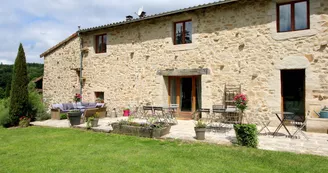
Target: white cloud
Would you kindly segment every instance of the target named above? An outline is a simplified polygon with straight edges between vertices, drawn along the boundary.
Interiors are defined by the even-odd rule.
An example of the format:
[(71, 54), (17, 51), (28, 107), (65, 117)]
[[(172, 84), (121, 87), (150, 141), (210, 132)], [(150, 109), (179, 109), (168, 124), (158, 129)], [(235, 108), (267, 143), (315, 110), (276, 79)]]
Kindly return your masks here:
[(199, 0), (187, 1), (165, 0), (104, 0), (32, 0), (16, 1), (0, 0), (0, 61), (7, 64), (13, 63), (16, 56), (19, 43), (22, 41), (28, 62), (37, 62), (42, 63), (43, 59), (39, 58), (40, 54), (75, 32), (80, 24), (81, 28), (86, 28), (124, 20), (126, 15), (133, 15), (137, 11), (139, 7), (143, 6), (148, 15), (192, 6), (205, 3), (214, 2), (214, 0)]

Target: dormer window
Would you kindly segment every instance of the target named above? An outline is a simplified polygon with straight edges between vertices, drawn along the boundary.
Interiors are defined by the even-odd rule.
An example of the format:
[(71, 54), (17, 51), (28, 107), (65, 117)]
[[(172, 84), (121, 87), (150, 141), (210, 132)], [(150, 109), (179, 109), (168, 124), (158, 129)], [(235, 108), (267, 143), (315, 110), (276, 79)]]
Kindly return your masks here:
[(103, 35), (97, 35), (96, 38), (96, 53), (106, 53), (107, 47), (106, 48), (107, 42), (107, 35), (105, 34), (101, 34)]
[(309, 0), (304, 0), (302, 1), (290, 2), (277, 5), (277, 31), (280, 32), (284, 32), (301, 30), (310, 29), (309, 5)]
[(178, 22), (174, 23), (174, 44), (176, 45), (181, 44), (185, 44), (192, 43), (192, 22), (193, 21), (190, 20), (186, 21)]

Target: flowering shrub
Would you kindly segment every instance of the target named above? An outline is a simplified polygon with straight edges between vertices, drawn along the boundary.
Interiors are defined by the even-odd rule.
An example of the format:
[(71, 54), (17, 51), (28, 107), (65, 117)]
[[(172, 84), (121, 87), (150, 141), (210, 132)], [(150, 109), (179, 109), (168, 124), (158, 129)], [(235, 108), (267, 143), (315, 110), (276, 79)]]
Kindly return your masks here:
[(20, 122), (19, 120), (19, 126), (22, 127), (28, 127), (31, 119), (29, 117), (23, 116), (19, 118)]
[(76, 93), (73, 99), (75, 102), (80, 102), (82, 98), (81, 94)]
[(237, 108), (242, 112), (244, 112), (244, 111), (247, 107), (247, 102), (248, 102), (247, 98), (245, 94), (239, 94), (234, 97), (234, 102)]

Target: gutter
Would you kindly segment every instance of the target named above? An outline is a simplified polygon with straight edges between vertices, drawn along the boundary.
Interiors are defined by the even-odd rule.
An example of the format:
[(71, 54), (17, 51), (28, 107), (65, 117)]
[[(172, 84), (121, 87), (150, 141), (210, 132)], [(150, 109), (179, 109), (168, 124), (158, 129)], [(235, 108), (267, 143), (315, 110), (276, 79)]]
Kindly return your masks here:
[[(83, 68), (83, 50), (82, 52), (83, 44), (83, 39), (82, 39), (80, 31), (81, 31), (80, 28), (80, 26), (78, 26), (78, 30), (77, 34), (80, 39), (80, 81), (79, 79), (80, 83), (80, 95), (82, 96), (83, 78), (82, 74)], [(82, 99), (83, 101), (83, 96)]]

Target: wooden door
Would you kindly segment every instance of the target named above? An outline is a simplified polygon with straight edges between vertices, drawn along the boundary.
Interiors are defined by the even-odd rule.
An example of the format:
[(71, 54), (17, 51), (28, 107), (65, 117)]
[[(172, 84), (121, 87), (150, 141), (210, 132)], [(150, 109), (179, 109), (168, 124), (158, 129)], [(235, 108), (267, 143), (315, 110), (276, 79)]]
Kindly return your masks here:
[[(169, 93), (168, 100), (168, 104), (177, 104), (179, 105), (178, 114), (184, 117), (182, 118), (184, 119), (189, 117), (191, 120), (191, 116), (194, 111), (196, 111), (196, 98), (197, 100), (196, 93), (196, 80), (197, 76), (180, 76), (178, 77), (169, 77), (169, 88), (168, 95)], [(191, 93), (190, 92), (191, 99), (190, 103), (192, 108), (188, 111), (182, 111), (182, 99), (187, 99), (182, 97), (185, 96), (189, 97), (189, 95), (183, 92), (189, 92), (187, 91), (182, 91), (183, 89), (187, 90), (188, 88), (189, 87), (190, 87)], [(184, 88), (181, 87), (184, 83), (191, 86), (184, 86)], [(186, 81), (190, 81), (192, 82), (188, 82), (180, 83), (185, 80)]]

